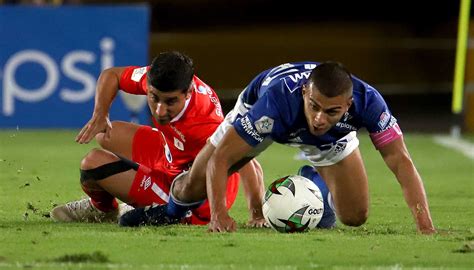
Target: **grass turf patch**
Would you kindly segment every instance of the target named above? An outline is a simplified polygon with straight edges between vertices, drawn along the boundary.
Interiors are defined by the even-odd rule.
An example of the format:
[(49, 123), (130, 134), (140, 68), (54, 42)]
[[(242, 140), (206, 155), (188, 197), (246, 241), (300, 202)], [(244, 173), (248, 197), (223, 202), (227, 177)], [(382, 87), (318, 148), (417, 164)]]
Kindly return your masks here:
[[(15, 268), (28, 265), (36, 269), (45, 268), (102, 268), (108, 265), (113, 268), (196, 269), (350, 269), (358, 268), (367, 269), (440, 269), (471, 269), (474, 264), (474, 252), (464, 246), (474, 241), (474, 228), (472, 221), (472, 208), (474, 204), (473, 161), (467, 159), (461, 154), (433, 143), (431, 137), (420, 134), (405, 134), (406, 141), (412, 157), (424, 181), (434, 222), (439, 232), (432, 236), (417, 235), (413, 219), (403, 199), (399, 185), (365, 134), (360, 135), (361, 142), (360, 146), (368, 174), (371, 200), (370, 217), (366, 224), (357, 228), (346, 227), (340, 224), (336, 230), (316, 230), (303, 234), (279, 234), (269, 229), (257, 229), (245, 228), (247, 217), (246, 205), (241, 192), (231, 211), (239, 226), (239, 231), (231, 234), (208, 234), (206, 226), (183, 226), (131, 228), (121, 228), (114, 224), (54, 223), (46, 215), (53, 206), (84, 197), (79, 184), (79, 165), (81, 158), (96, 144), (80, 145), (74, 143), (74, 131), (26, 131), (0, 131), (0, 268)], [(279, 177), (294, 173), (306, 162), (292, 160), (297, 151), (285, 146), (274, 145), (258, 158), (264, 168), (266, 185)], [(92, 250), (106, 254), (107, 262), (86, 261)], [(74, 258), (85, 261), (73, 263)]]

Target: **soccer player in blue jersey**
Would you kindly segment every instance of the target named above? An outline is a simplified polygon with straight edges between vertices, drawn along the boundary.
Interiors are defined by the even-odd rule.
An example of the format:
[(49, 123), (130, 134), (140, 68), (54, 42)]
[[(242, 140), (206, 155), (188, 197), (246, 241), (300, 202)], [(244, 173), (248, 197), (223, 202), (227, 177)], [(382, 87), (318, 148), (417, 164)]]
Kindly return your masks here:
[(286, 63), (263, 72), (253, 79), (240, 95), (234, 108), (211, 137), (209, 142), (199, 154), (190, 172), (175, 180), (171, 192), (172, 199), (165, 210), (156, 209), (147, 213), (136, 210), (122, 220), (124, 224), (141, 218), (142, 223), (160, 224), (164, 216), (175, 216), (196, 205), (207, 196), (211, 210), (211, 221), (208, 229), (213, 232), (234, 231), (236, 227), (235, 221), (229, 216), (225, 204), (226, 176), (263, 151), (273, 142), (299, 147), (314, 167), (306, 166), (300, 169), (300, 174), (312, 180), (323, 190), (326, 208), (320, 227), (333, 227), (335, 214), (344, 225), (359, 226), (367, 221), (369, 205), (368, 182), (364, 166), (358, 146), (359, 142), (355, 132), (361, 128), (367, 128), (374, 146), (378, 149), (389, 169), (393, 172), (400, 184), (406, 201), (415, 220), (418, 231), (427, 234), (434, 233), (435, 229), (432, 222), (423, 183), (411, 159), (404, 142), (402, 132), (395, 117), (391, 113), (381, 95), (373, 87), (352, 75), (340, 63), (332, 62), (319, 63), (313, 62)]

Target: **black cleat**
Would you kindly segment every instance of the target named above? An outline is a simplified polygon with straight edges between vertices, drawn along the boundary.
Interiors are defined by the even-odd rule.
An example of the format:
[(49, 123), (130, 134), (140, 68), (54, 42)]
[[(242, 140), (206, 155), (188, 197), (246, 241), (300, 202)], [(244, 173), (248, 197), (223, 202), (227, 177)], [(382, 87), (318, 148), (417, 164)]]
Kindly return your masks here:
[(163, 226), (168, 225), (175, 224), (179, 223), (179, 219), (169, 217), (166, 212), (167, 204), (162, 205), (156, 205), (143, 208), (136, 208), (127, 212), (120, 217), (119, 221), (119, 225), (125, 227), (133, 227), (149, 225), (152, 226)]

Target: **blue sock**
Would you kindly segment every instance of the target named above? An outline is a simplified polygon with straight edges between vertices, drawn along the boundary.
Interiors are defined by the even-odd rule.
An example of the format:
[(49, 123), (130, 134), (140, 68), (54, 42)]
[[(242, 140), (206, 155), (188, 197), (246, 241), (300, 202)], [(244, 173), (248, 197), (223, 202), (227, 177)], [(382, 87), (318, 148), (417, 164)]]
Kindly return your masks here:
[(189, 211), (197, 208), (204, 202), (202, 201), (189, 203), (185, 203), (181, 202), (173, 197), (174, 196), (170, 196), (166, 212), (169, 217), (174, 218), (180, 219), (186, 217)]
[(324, 211), (321, 220), (317, 226), (319, 228), (330, 228), (335, 227), (336, 217), (334, 212), (331, 207), (329, 203), (329, 190), (327, 186), (322, 178), (313, 167), (308, 165), (305, 165), (299, 169), (298, 174), (313, 181), (318, 187), (320, 190), (323, 198), (324, 206)]
[(173, 182), (170, 188), (170, 194), (168, 203), (166, 211), (166, 213), (169, 217), (179, 219), (186, 217), (189, 211), (197, 208), (205, 201), (203, 200), (196, 202), (186, 203), (179, 200), (174, 196), (173, 191), (174, 183), (176, 182)]

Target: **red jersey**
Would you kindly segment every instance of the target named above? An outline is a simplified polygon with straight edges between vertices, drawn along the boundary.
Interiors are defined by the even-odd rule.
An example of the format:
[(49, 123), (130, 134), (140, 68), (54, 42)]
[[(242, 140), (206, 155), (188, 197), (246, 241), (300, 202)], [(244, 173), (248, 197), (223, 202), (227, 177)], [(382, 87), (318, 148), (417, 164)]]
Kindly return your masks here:
[[(179, 172), (189, 168), (196, 156), (206, 143), (207, 139), (212, 135), (224, 118), (221, 106), (218, 98), (214, 90), (194, 75), (192, 82), (193, 84), (193, 90), (182, 111), (166, 125), (161, 125), (154, 121), (155, 125), (162, 135), (166, 143), (165, 147), (165, 151), (167, 163), (165, 165), (169, 170)], [(122, 90), (130, 94), (147, 95), (147, 78), (146, 73), (150, 67), (142, 67), (130, 66), (125, 69), (120, 79), (119, 85)]]

